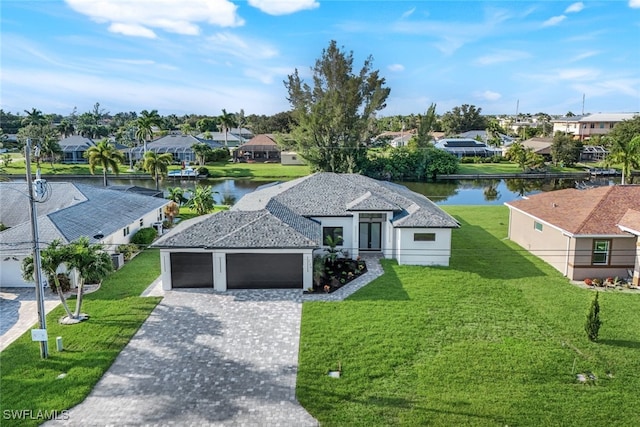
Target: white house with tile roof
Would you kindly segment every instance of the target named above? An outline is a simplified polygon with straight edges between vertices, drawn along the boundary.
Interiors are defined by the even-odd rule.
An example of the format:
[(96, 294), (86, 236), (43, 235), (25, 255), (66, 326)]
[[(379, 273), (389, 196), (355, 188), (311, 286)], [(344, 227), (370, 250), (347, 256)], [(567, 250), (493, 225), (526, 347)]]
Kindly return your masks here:
[[(56, 238), (68, 243), (84, 236), (88, 237), (91, 243), (102, 244), (107, 252), (114, 253), (118, 245), (129, 243), (132, 236), (141, 228), (149, 227), (164, 219), (163, 208), (170, 200), (140, 194), (103, 188), (89, 185), (61, 182), (48, 183), (50, 196), (41, 203), (36, 203), (40, 247), (44, 248)], [(33, 286), (32, 282), (26, 282), (22, 279), (21, 264), (25, 257), (32, 254), (33, 249), (29, 205), (27, 182), (0, 182), (0, 192), (2, 199), (0, 206), (0, 222), (9, 228), (0, 233), (0, 287), (16, 287)]]
[(377, 252), (402, 264), (448, 266), (451, 250), (451, 230), (460, 226), (457, 221), (424, 196), (413, 192), (403, 186), (354, 174), (318, 173), (291, 181), (266, 185), (245, 196), (229, 211), (187, 221), (157, 240), (154, 246), (161, 249), (162, 279), (164, 289), (184, 287), (212, 287), (220, 291), (243, 288), (310, 288), (312, 283), (314, 251), (325, 249), (327, 236), (339, 237), (339, 247), (353, 257), (365, 252)]

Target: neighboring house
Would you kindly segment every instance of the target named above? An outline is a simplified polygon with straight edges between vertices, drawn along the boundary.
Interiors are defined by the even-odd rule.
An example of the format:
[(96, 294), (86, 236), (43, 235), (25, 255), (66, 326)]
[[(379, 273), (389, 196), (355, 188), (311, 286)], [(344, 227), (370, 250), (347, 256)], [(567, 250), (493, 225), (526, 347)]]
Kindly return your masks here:
[[(489, 145), (489, 138), (488, 134), (486, 130), (472, 130), (456, 135), (455, 138), (459, 138), (472, 139)], [(500, 142), (500, 146), (510, 145), (516, 138), (503, 134), (499, 134)]]
[[(60, 182), (48, 183), (49, 193), (45, 201), (36, 204), (40, 247), (43, 248), (56, 238), (68, 243), (82, 236), (88, 237), (91, 243), (100, 243), (108, 252), (113, 253), (120, 244), (129, 243), (132, 236), (141, 228), (150, 227), (164, 219), (163, 207), (169, 203), (167, 199), (102, 188), (89, 185)], [(0, 207), (0, 221), (9, 228), (0, 233), (0, 287), (16, 287), (33, 286), (33, 283), (25, 282), (21, 275), (21, 263), (26, 256), (32, 255), (31, 220), (26, 182), (0, 182), (0, 192), (2, 196)]]
[(399, 264), (448, 266), (451, 250), (451, 230), (460, 226), (457, 221), (424, 196), (413, 192), (403, 186), (352, 174), (318, 173), (291, 181), (266, 185), (243, 197), (229, 210), (183, 222), (153, 244), (161, 249), (162, 280), (164, 289), (188, 287), (212, 287), (219, 291), (242, 288), (293, 288), (306, 289), (312, 286), (314, 252), (325, 250), (326, 236), (332, 236), (340, 241), (338, 248), (346, 251), (353, 257), (369, 252), (381, 253), (384, 257), (396, 259)]
[[(196, 155), (192, 148), (192, 145), (204, 143), (211, 147), (212, 149), (223, 148), (223, 145), (212, 140), (202, 139), (191, 135), (179, 134), (170, 134), (153, 141), (147, 142), (146, 147), (147, 151), (152, 151), (158, 153), (171, 153), (175, 162), (185, 162), (187, 163), (196, 161)], [(127, 158), (131, 155), (134, 161), (142, 159), (144, 155), (144, 144), (140, 145), (131, 149), (128, 148), (121, 150)]]
[(281, 164), (284, 165), (304, 165), (306, 164), (303, 158), (297, 152), (289, 151), (284, 151), (280, 153), (281, 159)]
[(250, 140), (253, 136), (251, 132), (247, 129), (243, 128), (240, 129), (236, 128), (231, 128), (226, 134), (226, 136), (224, 132), (206, 132), (198, 136), (204, 138), (206, 137), (210, 140), (218, 143), (224, 146), (226, 137), (227, 149), (228, 148), (232, 150), (236, 148)]
[(573, 135), (581, 140), (586, 140), (595, 135), (606, 135), (613, 129), (616, 124), (625, 120), (631, 120), (640, 113), (597, 113), (583, 116), (568, 117), (564, 117), (560, 119), (552, 120), (554, 134), (558, 131), (564, 132)]
[(240, 146), (234, 151), (234, 160), (237, 161), (241, 160), (244, 161), (267, 162), (279, 162), (281, 158), (281, 150), (274, 139), (273, 135), (267, 134), (261, 134), (253, 137), (251, 140)]
[(78, 135), (74, 135), (65, 138), (59, 141), (60, 149), (61, 147), (63, 153), (62, 158), (62, 163), (86, 163), (89, 161), (84, 156), (84, 152), (86, 151), (91, 147), (96, 145), (93, 140), (89, 138)]
[(560, 190), (533, 195), (523, 199), (506, 203), (510, 210), (509, 229), (509, 238), (527, 250), (550, 264), (572, 280), (582, 280), (586, 278), (627, 277), (630, 271), (635, 271), (634, 276), (637, 283), (639, 267), (638, 262), (640, 251), (638, 236), (640, 227), (640, 186), (628, 185), (615, 185), (581, 190), (575, 189)]
[(460, 158), (463, 157), (490, 157), (495, 155), (502, 156), (502, 148), (489, 147), (485, 144), (473, 139), (465, 138), (444, 138), (437, 141), (434, 145), (437, 148), (448, 152)]
[[(551, 147), (553, 143), (553, 138), (534, 137), (520, 142), (527, 149), (531, 149), (534, 153), (542, 156), (547, 161), (551, 161), (552, 158), (551, 153)], [(503, 147), (503, 156), (507, 152), (509, 148), (513, 143), (513, 141)]]

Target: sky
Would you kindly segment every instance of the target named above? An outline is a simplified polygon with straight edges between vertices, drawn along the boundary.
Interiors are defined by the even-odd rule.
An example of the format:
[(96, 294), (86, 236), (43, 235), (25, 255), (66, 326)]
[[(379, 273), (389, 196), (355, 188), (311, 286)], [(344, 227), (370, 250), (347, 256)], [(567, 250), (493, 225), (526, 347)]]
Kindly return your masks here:
[(439, 115), (465, 103), (481, 108), (483, 114), (548, 113), (640, 112), (640, 0), (565, 1), (267, 0), (1, 0), (0, 5), (0, 108), (15, 114), (36, 108), (44, 113), (70, 114), (76, 107), (78, 114), (91, 111), (95, 103), (110, 114), (156, 109), (162, 115), (199, 114), (217, 116), (226, 112), (270, 115), (291, 109), (283, 81), (297, 69), (305, 82), (311, 82), (311, 68), (333, 39), (344, 52), (353, 52), (353, 71), (357, 74), (369, 56), (392, 92), (379, 116), (423, 114), (433, 102)]

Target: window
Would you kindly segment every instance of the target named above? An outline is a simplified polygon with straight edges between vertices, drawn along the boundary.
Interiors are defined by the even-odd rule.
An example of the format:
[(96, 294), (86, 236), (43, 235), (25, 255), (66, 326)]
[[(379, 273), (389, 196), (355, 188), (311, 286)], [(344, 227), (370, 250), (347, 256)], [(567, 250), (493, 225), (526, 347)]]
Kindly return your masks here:
[(609, 260), (610, 242), (609, 240), (595, 240), (593, 245), (592, 264), (605, 265), (609, 264)]
[(123, 236), (127, 237), (125, 236), (129, 235), (130, 231), (129, 233), (129, 226), (127, 226), (127, 227), (123, 229)]
[(595, 123), (591, 123), (590, 126), (591, 129), (594, 129), (595, 127)]
[(427, 241), (431, 242), (436, 240), (436, 234), (434, 233), (414, 233), (414, 241)]
[(145, 226), (144, 225), (144, 220), (142, 217), (139, 221), (140, 228), (141, 227)]
[(543, 224), (538, 222), (535, 222), (534, 220), (534, 230), (542, 232), (543, 230)]
[(604, 123), (600, 123), (599, 126), (600, 129), (604, 129), (605, 128), (605, 124)]
[(326, 246), (327, 242), (327, 238), (330, 236), (333, 241), (337, 246), (341, 246), (343, 242), (343, 227), (323, 227), (323, 241)]

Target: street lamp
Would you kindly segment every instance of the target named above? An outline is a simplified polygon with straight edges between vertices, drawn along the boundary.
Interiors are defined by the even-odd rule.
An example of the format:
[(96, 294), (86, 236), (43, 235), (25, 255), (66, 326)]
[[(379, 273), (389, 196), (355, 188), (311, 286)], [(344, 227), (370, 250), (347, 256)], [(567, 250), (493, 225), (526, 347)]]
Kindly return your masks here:
[(41, 358), (46, 359), (48, 356), (48, 347), (46, 331), (46, 315), (44, 301), (44, 284), (42, 280), (41, 264), (37, 219), (37, 212), (35, 203), (34, 192), (40, 196), (44, 195), (44, 182), (39, 179), (39, 172), (34, 186), (31, 174), (31, 163), (30, 159), (31, 151), (31, 140), (27, 137), (25, 149), (26, 173), (31, 219), (32, 238), (33, 244), (34, 275), (36, 291), (36, 299), (40, 330), (36, 332), (32, 331), (32, 338), (40, 342), (40, 350)]

